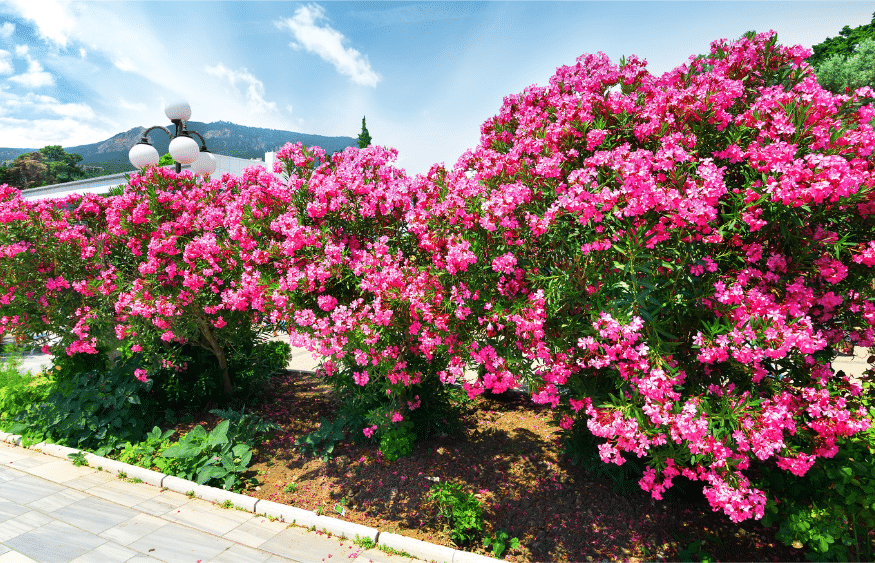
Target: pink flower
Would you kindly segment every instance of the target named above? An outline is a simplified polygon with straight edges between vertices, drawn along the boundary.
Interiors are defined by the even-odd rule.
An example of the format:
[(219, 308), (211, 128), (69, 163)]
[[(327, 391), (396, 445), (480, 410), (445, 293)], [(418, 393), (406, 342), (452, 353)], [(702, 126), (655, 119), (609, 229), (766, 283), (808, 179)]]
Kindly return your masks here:
[(147, 374), (146, 370), (139, 368), (134, 370), (134, 374), (137, 379), (142, 382), (146, 382), (147, 380)]
[(360, 372), (353, 372), (353, 378), (356, 384), (360, 386), (364, 386), (368, 383), (369, 379), (368, 373), (365, 370)]
[(367, 438), (371, 438), (378, 427), (375, 425), (370, 426), (372, 427), (365, 428), (363, 429), (363, 433)]
[(328, 295), (322, 295), (317, 298), (317, 303), (320, 309), (327, 312), (333, 311), (338, 302), (336, 298)]

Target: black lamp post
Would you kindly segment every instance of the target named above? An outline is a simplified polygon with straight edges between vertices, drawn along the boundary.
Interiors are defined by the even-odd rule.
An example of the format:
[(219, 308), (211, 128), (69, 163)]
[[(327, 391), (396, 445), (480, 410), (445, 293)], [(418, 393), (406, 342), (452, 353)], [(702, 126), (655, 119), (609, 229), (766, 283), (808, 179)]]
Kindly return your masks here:
[[(186, 123), (191, 115), (191, 108), (185, 100), (169, 104), (165, 108), (165, 113), (175, 126), (175, 135), (164, 126), (154, 126), (149, 128), (144, 132), (140, 142), (129, 150), (129, 160), (136, 167), (141, 169), (147, 166), (156, 166), (160, 159), (157, 151), (148, 139), (148, 134), (155, 129), (161, 129), (170, 137), (169, 153), (176, 163), (176, 172), (180, 174), (182, 164), (191, 164), (192, 172), (207, 176), (216, 171), (216, 159), (207, 149), (203, 136), (196, 132), (187, 130)], [(202, 142), (199, 149), (196, 141), (190, 135), (195, 134)]]

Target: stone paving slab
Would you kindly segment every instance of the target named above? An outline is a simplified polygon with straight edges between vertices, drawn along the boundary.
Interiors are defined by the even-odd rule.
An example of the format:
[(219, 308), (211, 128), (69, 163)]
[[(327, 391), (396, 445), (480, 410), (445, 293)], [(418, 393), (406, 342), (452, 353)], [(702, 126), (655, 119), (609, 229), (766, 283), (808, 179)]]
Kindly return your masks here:
[(99, 534), (102, 537), (119, 545), (127, 546), (153, 533), (162, 527), (168, 524), (168, 521), (151, 515), (141, 513)]
[(326, 534), (318, 532), (310, 532), (305, 529), (296, 527), (289, 527), (261, 545), (259, 549), (290, 558), (301, 563), (321, 563), (332, 558), (336, 561), (346, 561), (349, 555), (355, 550), (356, 546), (350, 541), (338, 541), (338, 537), (330, 537)]
[(194, 528), (224, 536), (244, 523), (254, 518), (253, 514), (232, 509), (223, 509), (201, 500), (196, 499), (165, 514), (163, 518)]
[(94, 473), (95, 470), (87, 467), (77, 467), (68, 460), (61, 459), (57, 459), (32, 467), (28, 473), (54, 482), (61, 483), (82, 477), (89, 474)]
[(60, 492), (64, 490), (62, 486), (54, 484), (35, 476), (25, 474), (20, 477), (0, 484), (0, 499), (26, 504), (36, 501), (53, 494)]
[(51, 522), (3, 542), (8, 547), (41, 563), (67, 563), (106, 543), (106, 540), (90, 534), (84, 534), (76, 528), (63, 522), (51, 521)]
[(133, 518), (140, 513), (123, 506), (100, 498), (89, 497), (48, 513), (52, 517), (96, 535)]
[(116, 479), (105, 482), (94, 486), (88, 489), (88, 493), (116, 503), (130, 507), (155, 498), (160, 495), (160, 490), (154, 486), (146, 487), (140, 487), (135, 483), (130, 483)]
[(222, 536), (228, 539), (248, 547), (257, 548), (284, 530), (288, 528), (288, 524), (283, 522), (276, 521), (272, 521), (264, 517), (256, 517), (244, 523)]
[(234, 545), (231, 541), (175, 523), (169, 523), (157, 530), (130, 544), (128, 548), (168, 563), (196, 563), (200, 561), (210, 561)]

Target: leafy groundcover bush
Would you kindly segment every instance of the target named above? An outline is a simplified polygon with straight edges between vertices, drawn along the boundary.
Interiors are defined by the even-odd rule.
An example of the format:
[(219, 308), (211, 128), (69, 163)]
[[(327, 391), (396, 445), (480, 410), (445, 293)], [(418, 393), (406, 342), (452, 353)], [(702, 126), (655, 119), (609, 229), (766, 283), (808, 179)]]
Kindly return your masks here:
[[(0, 410), (5, 430), (22, 435), (24, 445), (45, 441), (94, 452), (146, 467), (155, 467), (166, 473), (229, 489), (240, 489), (244, 484), (242, 476), (250, 462), (257, 435), (282, 429), (276, 425), (232, 409), (210, 411), (225, 420), (209, 434), (201, 426), (180, 437), (178, 444), (169, 442), (174, 431), (162, 431), (157, 425), (147, 432), (153, 421), (177, 418), (170, 406), (183, 407), (189, 410), (201, 410), (214, 399), (229, 399), (218, 390), (212, 394), (193, 395), (183, 402), (175, 403), (166, 399), (178, 390), (173, 379), (140, 381), (133, 375), (145, 359), (139, 353), (126, 359), (110, 360), (104, 355), (88, 355), (88, 365), (113, 365), (112, 369), (87, 371), (71, 375), (64, 370), (82, 364), (85, 360), (63, 358), (48, 372), (58, 374), (58, 379), (17, 374), (15, 361), (4, 365), (0, 377)], [(231, 402), (254, 398), (263, 390), (269, 375), (286, 366), (290, 351), (288, 344), (277, 342), (256, 342), (245, 356), (232, 356), (232, 363), (241, 367), (235, 371), (241, 391)], [(206, 380), (215, 383), (215, 358), (201, 355), (202, 364), (192, 363), (193, 380), (206, 371)]]

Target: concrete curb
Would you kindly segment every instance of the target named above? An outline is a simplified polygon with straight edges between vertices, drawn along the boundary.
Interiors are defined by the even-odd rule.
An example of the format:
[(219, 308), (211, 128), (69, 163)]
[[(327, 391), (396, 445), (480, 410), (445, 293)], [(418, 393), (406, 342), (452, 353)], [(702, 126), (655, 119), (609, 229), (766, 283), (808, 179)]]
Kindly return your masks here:
[[(28, 448), (71, 462), (69, 454), (82, 452), (89, 466), (117, 475), (120, 471), (130, 478), (137, 478), (149, 484), (183, 494), (194, 492), (195, 497), (220, 504), (228, 500), (235, 506), (254, 514), (279, 519), (288, 524), (309, 528), (352, 540), (357, 536), (396, 550), (406, 552), (418, 559), (440, 563), (500, 563), (504, 561), (431, 543), (396, 534), (385, 532), (363, 525), (322, 515), (298, 508), (198, 484), (194, 482), (95, 455), (89, 452), (55, 444), (39, 443)], [(22, 436), (0, 432), (0, 441), (21, 447)]]
[(383, 532), (378, 536), (379, 544), (399, 551), (403, 551), (409, 553), (415, 557), (428, 561), (433, 561), (437, 563), (453, 563), (454, 558), (457, 551), (451, 548), (432, 544), (397, 534)]

